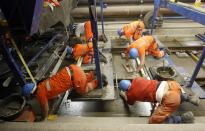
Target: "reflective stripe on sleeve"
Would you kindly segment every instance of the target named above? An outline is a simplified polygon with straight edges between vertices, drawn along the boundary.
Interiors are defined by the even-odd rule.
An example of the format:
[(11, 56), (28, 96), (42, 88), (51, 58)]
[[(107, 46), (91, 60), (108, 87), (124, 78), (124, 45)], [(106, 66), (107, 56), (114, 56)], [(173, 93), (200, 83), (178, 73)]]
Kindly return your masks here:
[(50, 81), (51, 80), (47, 80), (46, 83), (46, 87), (47, 91), (50, 91), (51, 90)]

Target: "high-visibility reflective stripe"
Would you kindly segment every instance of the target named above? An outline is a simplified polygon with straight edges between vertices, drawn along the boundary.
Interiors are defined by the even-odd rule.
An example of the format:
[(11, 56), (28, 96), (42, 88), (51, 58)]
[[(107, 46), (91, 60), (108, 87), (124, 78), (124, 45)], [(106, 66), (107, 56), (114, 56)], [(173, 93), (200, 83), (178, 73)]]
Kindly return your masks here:
[(162, 81), (158, 87), (158, 88), (156, 92), (156, 98), (157, 102), (161, 103), (161, 102), (163, 98), (164, 94), (166, 94), (167, 90), (168, 92), (169, 86), (169, 85), (167, 81)]
[(88, 92), (94, 89), (93, 88), (93, 87), (91, 83), (87, 83), (86, 88), (86, 92)]
[(50, 81), (51, 80), (47, 80), (46, 83), (46, 87), (47, 91), (50, 91), (51, 90)]
[(69, 68), (70, 67), (66, 67), (67, 72), (70, 77), (71, 77), (71, 72)]

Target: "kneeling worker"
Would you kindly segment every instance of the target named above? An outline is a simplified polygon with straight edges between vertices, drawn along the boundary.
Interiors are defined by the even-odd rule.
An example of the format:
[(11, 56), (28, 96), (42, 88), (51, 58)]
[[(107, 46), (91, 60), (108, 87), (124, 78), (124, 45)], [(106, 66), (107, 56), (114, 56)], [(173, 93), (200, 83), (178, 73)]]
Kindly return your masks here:
[(128, 80), (121, 80), (119, 84), (119, 89), (125, 92), (126, 92), (126, 94), (122, 92), (120, 94), (127, 102), (129, 105), (133, 105), (136, 101), (147, 102), (155, 103), (159, 103), (158, 107), (155, 109), (153, 113), (149, 119), (149, 123), (151, 124), (162, 123), (185, 123), (192, 122), (194, 119), (193, 113), (189, 111), (185, 113), (180, 116), (173, 116), (172, 113), (176, 111), (179, 106), (181, 102), (185, 101), (190, 102), (195, 105), (199, 105), (199, 97), (196, 95), (190, 95), (182, 92), (184, 92), (182, 88), (177, 82), (173, 81), (162, 81), (160, 82), (156, 80), (148, 80), (144, 78), (138, 77), (132, 81), (132, 83)]
[(123, 27), (118, 29), (117, 32), (119, 36), (119, 37), (124, 36), (125, 36), (128, 41), (129, 39), (130, 44), (132, 41), (132, 37), (134, 41), (140, 38), (143, 30), (145, 27), (144, 23), (142, 22), (144, 21), (135, 21), (133, 22), (132, 22), (129, 24), (124, 25)]
[[(93, 58), (94, 58), (94, 54), (93, 43), (91, 42), (86, 43), (88, 44), (82, 44), (82, 41), (78, 38), (72, 38), (70, 42), (70, 47), (67, 48), (67, 58), (73, 58), (74, 60), (78, 60), (79, 57), (83, 57), (83, 61), (82, 62), (83, 64), (87, 64), (91, 63)], [(107, 62), (106, 58), (101, 55), (103, 54), (99, 52), (100, 54), (99, 58), (101, 62), (107, 63)]]
[[(58, 73), (43, 81), (38, 83), (36, 91), (35, 90), (34, 95), (37, 99), (40, 104), (42, 113), (44, 115), (41, 117), (45, 118), (47, 117), (49, 112), (49, 108), (48, 101), (51, 99), (55, 98), (62, 93), (66, 92), (68, 90), (74, 89), (77, 93), (81, 94), (85, 94), (92, 90), (96, 89), (98, 85), (98, 81), (95, 78), (94, 71), (90, 72), (91, 73), (86, 73), (79, 67), (75, 65), (71, 65), (68, 67), (66, 67), (59, 71)], [(23, 94), (24, 96), (28, 96), (32, 93), (31, 92), (35, 86), (33, 83), (29, 83), (29, 84), (24, 85), (23, 90)], [(102, 76), (103, 86), (105, 86), (107, 85), (107, 81), (105, 76), (103, 74)]]
[(92, 58), (94, 57), (94, 53), (93, 46), (92, 42), (90, 42), (86, 44), (78, 43), (76, 44), (72, 47), (68, 47), (67, 50), (67, 57), (70, 58), (75, 58), (73, 59), (78, 60), (79, 57), (83, 57), (83, 62), (81, 63), (85, 64), (89, 64), (87, 63), (91, 62)]

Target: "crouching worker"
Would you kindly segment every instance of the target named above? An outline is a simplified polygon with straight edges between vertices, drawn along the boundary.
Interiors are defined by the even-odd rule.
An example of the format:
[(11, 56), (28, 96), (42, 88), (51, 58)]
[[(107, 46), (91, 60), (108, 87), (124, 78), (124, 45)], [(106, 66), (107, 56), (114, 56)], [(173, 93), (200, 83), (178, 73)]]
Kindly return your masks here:
[(81, 63), (86, 64), (87, 64), (91, 62), (94, 56), (93, 46), (92, 42), (90, 42), (86, 44), (78, 43), (77, 43), (72, 47), (68, 47), (67, 50), (67, 58), (72, 58), (77, 61), (79, 57), (83, 57), (83, 62)]
[(117, 32), (119, 37), (124, 36), (125, 36), (127, 40), (131, 43), (133, 38), (134, 41), (140, 38), (143, 30), (145, 27), (144, 23), (142, 22), (144, 21), (135, 21), (133, 22), (132, 22), (123, 26), (123, 27), (118, 29)]
[[(95, 78), (94, 71), (90, 72), (91, 73), (86, 73), (79, 67), (75, 65), (71, 65), (68, 67), (66, 67), (61, 70), (56, 74), (49, 78), (38, 83), (37, 88), (33, 95), (37, 99), (40, 104), (42, 113), (42, 117), (45, 118), (48, 116), (49, 110), (49, 103), (48, 105), (49, 100), (55, 98), (62, 93), (66, 92), (68, 90), (74, 89), (77, 93), (82, 94), (82, 95), (87, 93), (92, 90), (96, 89), (98, 85), (98, 81)], [(28, 84), (24, 85), (23, 90), (23, 95), (28, 96), (29, 96), (31, 92), (35, 85), (30, 83), (31, 84)], [(102, 76), (103, 86), (105, 86), (107, 85), (107, 81), (105, 76), (103, 74)]]
[[(83, 61), (82, 62), (83, 64), (87, 64), (92, 63), (92, 61), (94, 57), (93, 43), (91, 42), (86, 43), (88, 44), (82, 44), (82, 42), (79, 38), (75, 37), (70, 40), (70, 44), (68, 45), (71, 46), (67, 48), (67, 58), (72, 58), (76, 61), (80, 58), (78, 57), (83, 57)], [(99, 58), (101, 62), (107, 63), (107, 59), (104, 57), (103, 56), (101, 52), (99, 52), (100, 54)]]
[(130, 57), (132, 59), (136, 59), (138, 56), (140, 60), (140, 64), (137, 68), (137, 71), (139, 71), (143, 66), (145, 62), (145, 57), (148, 53), (149, 54), (157, 58), (160, 58), (164, 56), (165, 55), (164, 51), (159, 50), (158, 46), (153, 36), (149, 35), (145, 35), (147, 36), (144, 36), (140, 38), (134, 42), (129, 45), (129, 46), (125, 51), (126, 59), (128, 63), (128, 58)]
[(185, 113), (180, 116), (176, 116), (172, 115), (177, 109), (179, 106), (181, 102), (185, 101), (190, 102), (195, 105), (199, 105), (199, 97), (196, 95), (190, 95), (182, 92), (184, 92), (182, 88), (177, 82), (173, 81), (162, 81), (160, 82), (156, 80), (149, 80), (139, 77), (132, 81), (132, 83), (128, 80), (121, 80), (119, 84), (119, 89), (123, 91), (125, 91), (120, 93), (120, 94), (127, 102), (130, 105), (134, 105), (135, 101), (148, 102), (155, 103), (159, 103), (158, 107), (155, 109), (153, 113), (149, 119), (149, 123), (151, 124), (162, 123), (188, 123), (193, 121), (194, 119), (193, 113), (189, 111)]

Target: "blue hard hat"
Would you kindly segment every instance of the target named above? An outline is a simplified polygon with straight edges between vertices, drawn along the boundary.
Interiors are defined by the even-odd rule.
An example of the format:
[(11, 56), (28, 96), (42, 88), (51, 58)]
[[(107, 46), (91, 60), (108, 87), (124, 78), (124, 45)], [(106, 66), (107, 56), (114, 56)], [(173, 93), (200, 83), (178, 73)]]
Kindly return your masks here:
[(35, 86), (35, 84), (33, 83), (28, 83), (24, 85), (23, 88), (23, 92), (22, 92), (24, 96), (26, 96), (30, 95), (32, 91)]
[(132, 83), (128, 80), (121, 80), (119, 84), (119, 89), (123, 91), (127, 91), (129, 87), (131, 84)]
[(120, 37), (124, 34), (123, 33), (122, 28), (118, 28), (117, 33)]
[(70, 54), (72, 54), (73, 50), (73, 48), (69, 47), (67, 49), (67, 53)]
[(129, 53), (130, 58), (132, 59), (136, 59), (138, 56), (138, 50), (136, 48), (132, 48)]

